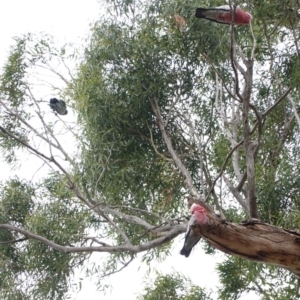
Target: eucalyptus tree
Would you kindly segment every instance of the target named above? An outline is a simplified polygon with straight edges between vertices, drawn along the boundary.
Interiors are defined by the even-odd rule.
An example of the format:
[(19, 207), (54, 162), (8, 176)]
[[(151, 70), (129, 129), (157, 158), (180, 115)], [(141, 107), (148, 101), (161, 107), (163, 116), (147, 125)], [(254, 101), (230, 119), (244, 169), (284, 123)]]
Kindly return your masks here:
[[(253, 22), (248, 26), (228, 26), (194, 18), (194, 11), (199, 6), (209, 6), (209, 2), (147, 1), (109, 1), (108, 8), (110, 12), (94, 24), (88, 46), (80, 57), (76, 52), (69, 56), (66, 49), (55, 49), (48, 39), (35, 40), (30, 36), (18, 39), (3, 70), (1, 78), (1, 144), (4, 158), (12, 165), (17, 163), (23, 152), (35, 155), (52, 171), (38, 182), (25, 182), (19, 177), (2, 184), (1, 207), (1, 260), (5, 268), (1, 274), (10, 280), (1, 282), (3, 298), (17, 290), (16, 299), (40, 295), (60, 298), (68, 291), (72, 271), (79, 266), (84, 266), (93, 252), (103, 252), (111, 254), (102, 264), (88, 271), (108, 275), (125, 267), (142, 251), (146, 262), (170, 252), (171, 240), (185, 232), (186, 194), (212, 208), (208, 215), (210, 223), (194, 228), (200, 232), (208, 250), (218, 249), (229, 255), (228, 260), (218, 267), (223, 288), (219, 291), (222, 299), (235, 299), (244, 291), (255, 290), (267, 299), (299, 298), (297, 277), (300, 271), (299, 240), (299, 136), (299, 33), (298, 2), (294, 0), (231, 2), (232, 9), (239, 4), (253, 15)], [(33, 87), (33, 77), (41, 69), (50, 71), (61, 79), (66, 86), (59, 94), (78, 117), (74, 126), (57, 116), (58, 123), (48, 119), (43, 104)], [(65, 129), (74, 141), (74, 149), (67, 151), (69, 141), (63, 141), (59, 133)], [(67, 67), (66, 58), (72, 58), (77, 64), (73, 71)], [(274, 292), (274, 280), (281, 289)], [(224, 4), (217, 0), (212, 6)], [(59, 71), (64, 66), (66, 72)]]

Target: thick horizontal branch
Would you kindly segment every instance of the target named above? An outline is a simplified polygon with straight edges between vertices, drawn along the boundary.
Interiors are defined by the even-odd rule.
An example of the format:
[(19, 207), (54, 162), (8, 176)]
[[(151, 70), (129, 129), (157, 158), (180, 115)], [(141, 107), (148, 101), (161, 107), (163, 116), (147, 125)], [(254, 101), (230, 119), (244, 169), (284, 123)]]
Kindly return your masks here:
[(296, 231), (291, 231), (261, 222), (255, 219), (249, 221), (244, 223), (238, 224), (228, 222), (224, 223), (218, 218), (210, 214), (208, 214), (209, 220), (208, 224), (194, 227), (212, 246), (227, 254), (258, 262), (275, 265), (286, 268), (295, 273), (300, 274), (300, 233)]

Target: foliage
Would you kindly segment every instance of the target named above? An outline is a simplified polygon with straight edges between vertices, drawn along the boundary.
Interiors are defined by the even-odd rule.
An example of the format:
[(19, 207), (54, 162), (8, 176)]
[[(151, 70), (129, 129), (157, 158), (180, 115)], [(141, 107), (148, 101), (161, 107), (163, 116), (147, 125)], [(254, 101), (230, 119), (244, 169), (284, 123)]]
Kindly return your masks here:
[[(73, 255), (59, 252), (37, 242), (22, 238), (22, 235), (9, 231), (1, 231), (0, 239), (3, 244), (0, 248), (1, 264), (1, 299), (30, 299), (43, 297), (47, 297), (60, 300), (70, 287), (69, 278), (72, 273), (73, 268), (80, 265), (82, 261), (82, 256), (78, 254)], [(80, 241), (80, 233), (83, 234), (89, 215), (78, 211), (78, 208), (70, 203), (70, 198), (61, 198), (63, 201), (58, 202), (58, 198), (46, 194), (47, 190), (43, 190), (43, 202), (39, 201), (40, 197), (37, 185), (33, 185), (15, 178), (2, 185), (0, 200), (1, 222), (3, 224), (7, 223), (13, 225), (22, 227), (52, 240), (60, 244), (70, 245), (75, 244)], [(23, 283), (25, 277), (28, 281), (25, 286)], [(54, 182), (52, 182), (51, 189), (55, 188)], [(44, 183), (40, 183), (44, 186), (47, 187)], [(51, 180), (50, 176), (47, 181)]]
[(189, 300), (211, 300), (210, 293), (199, 287), (194, 285), (190, 280), (181, 274), (177, 272), (171, 273), (173, 274), (163, 275), (157, 272), (155, 280), (149, 285), (148, 283), (144, 290), (144, 293), (137, 298), (140, 300), (152, 300), (156, 299), (158, 300), (162, 299), (166, 300), (170, 299)]
[[(283, 269), (280, 269), (273, 266), (267, 266), (257, 263), (255, 263), (234, 257), (228, 257), (224, 262), (217, 267), (222, 285), (222, 287), (219, 291), (220, 299), (232, 300), (235, 299), (242, 299), (243, 295), (248, 292), (254, 292), (265, 300), (274, 299), (278, 300), (289, 299), (299, 299), (299, 290), (298, 279), (291, 275), (291, 273)], [(284, 284), (277, 286), (278, 278), (281, 278)]]

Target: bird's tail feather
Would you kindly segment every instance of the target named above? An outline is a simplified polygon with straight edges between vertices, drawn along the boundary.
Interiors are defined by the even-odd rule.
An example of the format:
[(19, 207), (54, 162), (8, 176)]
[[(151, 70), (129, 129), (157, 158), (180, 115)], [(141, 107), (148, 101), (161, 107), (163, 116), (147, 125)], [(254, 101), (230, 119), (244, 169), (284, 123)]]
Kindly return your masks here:
[(206, 18), (205, 12), (209, 9), (201, 8), (197, 8), (195, 14), (196, 17), (199, 18)]
[(60, 102), (55, 98), (51, 98), (50, 100), (50, 104), (54, 104)]
[(180, 251), (180, 254), (186, 256), (184, 257), (189, 257), (190, 253), (191, 253), (191, 249), (188, 250), (184, 248)]

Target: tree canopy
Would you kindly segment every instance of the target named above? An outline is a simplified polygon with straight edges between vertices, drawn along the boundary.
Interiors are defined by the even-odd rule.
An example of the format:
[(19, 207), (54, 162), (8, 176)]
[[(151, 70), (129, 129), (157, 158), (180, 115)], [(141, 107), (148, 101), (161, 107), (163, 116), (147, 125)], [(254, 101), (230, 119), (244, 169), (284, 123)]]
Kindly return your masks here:
[[(298, 0), (229, 1), (233, 10), (238, 4), (253, 15), (253, 21), (247, 26), (228, 26), (194, 18), (195, 8), (223, 5), (217, 0), (213, 3), (206, 1), (140, 1), (108, 0), (106, 14), (93, 25), (88, 43), (83, 53), (67, 45), (59, 49), (48, 35), (35, 36), (31, 34), (16, 39), (0, 77), (0, 142), (3, 159), (13, 167), (32, 156), (37, 158), (45, 172), (39, 179), (26, 180), (21, 176), (10, 178), (0, 184), (0, 259), (2, 267), (0, 274), (0, 296), (4, 299), (32, 299), (41, 298), (62, 299), (70, 291), (74, 269), (81, 268), (96, 276), (108, 276), (124, 268), (142, 251), (145, 263), (169, 255), (173, 239), (186, 231), (187, 195), (211, 207), (208, 225), (197, 226), (208, 252), (220, 250), (229, 255), (217, 268), (222, 286), (219, 291), (218, 299), (238, 299), (243, 292), (254, 291), (266, 299), (298, 299), (300, 266), (300, 213), (299, 88), (300, 69)], [(173, 286), (181, 288), (181, 283), (172, 275), (164, 277), (159, 274), (152, 289), (148, 289), (142, 299), (154, 299), (155, 293)], [(74, 118), (71, 123), (51, 113), (47, 103), (51, 97), (63, 98)], [(94, 252), (109, 253), (109, 259), (90, 269), (86, 264)], [(200, 288), (193, 287), (178, 299), (197, 299), (211, 296)], [(38, 86), (41, 81), (50, 87), (52, 95), (44, 99)], [(64, 84), (59, 85), (53, 75)]]

